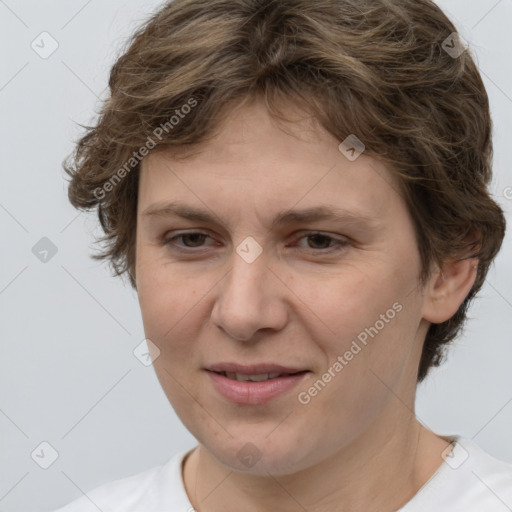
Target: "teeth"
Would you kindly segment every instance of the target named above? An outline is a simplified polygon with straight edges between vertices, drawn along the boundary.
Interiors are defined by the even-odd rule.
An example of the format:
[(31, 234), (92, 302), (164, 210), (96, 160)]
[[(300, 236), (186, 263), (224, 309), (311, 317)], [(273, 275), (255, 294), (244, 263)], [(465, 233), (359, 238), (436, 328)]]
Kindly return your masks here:
[(231, 379), (241, 381), (252, 381), (257, 382), (275, 378), (281, 375), (280, 373), (259, 374), (255, 375), (245, 375), (237, 373), (230, 372), (226, 372), (226, 376)]

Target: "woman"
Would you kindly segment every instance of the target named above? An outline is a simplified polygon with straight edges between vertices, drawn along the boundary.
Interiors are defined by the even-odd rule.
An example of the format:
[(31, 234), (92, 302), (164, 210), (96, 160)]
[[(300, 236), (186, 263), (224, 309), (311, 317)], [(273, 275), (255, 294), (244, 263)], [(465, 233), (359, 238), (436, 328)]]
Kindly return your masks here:
[(442, 359), (445, 347), (461, 331), (469, 304), (482, 285), (504, 237), (505, 219), (486, 189), (491, 177), (490, 115), (486, 91), (472, 57), (450, 21), (432, 1), (279, 0), (177, 0), (162, 7), (137, 33), (110, 73), (110, 94), (98, 122), (80, 141), (66, 169), (71, 178), (69, 197), (75, 208), (97, 208), (108, 246), (100, 257), (109, 259), (118, 275), (126, 273), (138, 294), (149, 351), (162, 388), (183, 423), (198, 441), (198, 447), (177, 454), (165, 465), (97, 488), (59, 512), (96, 510), (137, 511), (372, 511), (385, 512), (510, 510), (512, 503), (512, 466), (490, 456), (467, 438), (440, 435), (423, 426), (414, 413), (415, 388)]

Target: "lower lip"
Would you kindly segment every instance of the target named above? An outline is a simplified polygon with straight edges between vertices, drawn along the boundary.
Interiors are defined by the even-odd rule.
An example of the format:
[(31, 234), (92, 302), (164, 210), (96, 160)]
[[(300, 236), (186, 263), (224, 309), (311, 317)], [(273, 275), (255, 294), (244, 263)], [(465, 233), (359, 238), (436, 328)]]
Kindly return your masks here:
[(292, 375), (285, 376), (258, 382), (248, 381), (239, 381), (228, 378), (212, 371), (207, 371), (213, 382), (214, 387), (222, 396), (231, 401), (238, 404), (257, 405), (265, 403), (281, 394), (294, 388), (305, 376), (308, 372)]

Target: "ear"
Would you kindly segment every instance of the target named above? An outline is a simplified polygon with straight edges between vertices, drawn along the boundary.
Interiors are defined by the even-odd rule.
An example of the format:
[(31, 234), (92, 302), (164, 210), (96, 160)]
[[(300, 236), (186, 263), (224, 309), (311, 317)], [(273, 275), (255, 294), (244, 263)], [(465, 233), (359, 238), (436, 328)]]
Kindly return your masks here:
[(423, 318), (432, 323), (441, 323), (446, 321), (453, 316), (469, 293), (475, 281), (477, 275), (478, 259), (474, 258), (455, 261), (450, 261), (443, 264), (442, 268), (433, 274), (429, 282), (425, 288), (424, 301), (422, 313)]

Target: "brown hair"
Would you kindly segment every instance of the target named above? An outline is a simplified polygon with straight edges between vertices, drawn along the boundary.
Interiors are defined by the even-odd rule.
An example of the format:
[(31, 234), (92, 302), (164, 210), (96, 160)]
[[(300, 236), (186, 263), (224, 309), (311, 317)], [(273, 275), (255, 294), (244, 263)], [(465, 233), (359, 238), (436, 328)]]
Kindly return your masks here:
[(251, 97), (262, 96), (271, 115), (284, 120), (278, 106), (284, 99), (299, 102), (340, 142), (353, 133), (366, 145), (366, 154), (384, 162), (397, 178), (415, 226), (417, 242), (422, 261), (421, 284), (426, 282), (435, 263), (472, 256), (479, 259), (476, 282), (456, 314), (446, 322), (429, 326), (418, 371), (418, 383), (424, 379), (431, 367), (441, 364), (445, 345), (456, 337), (462, 329), (470, 301), (481, 288), (490, 265), (501, 246), (505, 230), (505, 215), (486, 190), (491, 178), (492, 143), (489, 104), (484, 86), (469, 49), (456, 56), (446, 52), (443, 43), (457, 29), (431, 0), (176, 0), (166, 4), (133, 34), (124, 53), (112, 67), (109, 83), (110, 97), (104, 102), (95, 126), (89, 127), (63, 166), (70, 176), (69, 199), (77, 209), (96, 208), (105, 236), (97, 241), (107, 244), (103, 252), (92, 258), (109, 260), (116, 276), (126, 273), (135, 289), (135, 250), (138, 174), (143, 149), (186, 147), (207, 140), (230, 109)]

